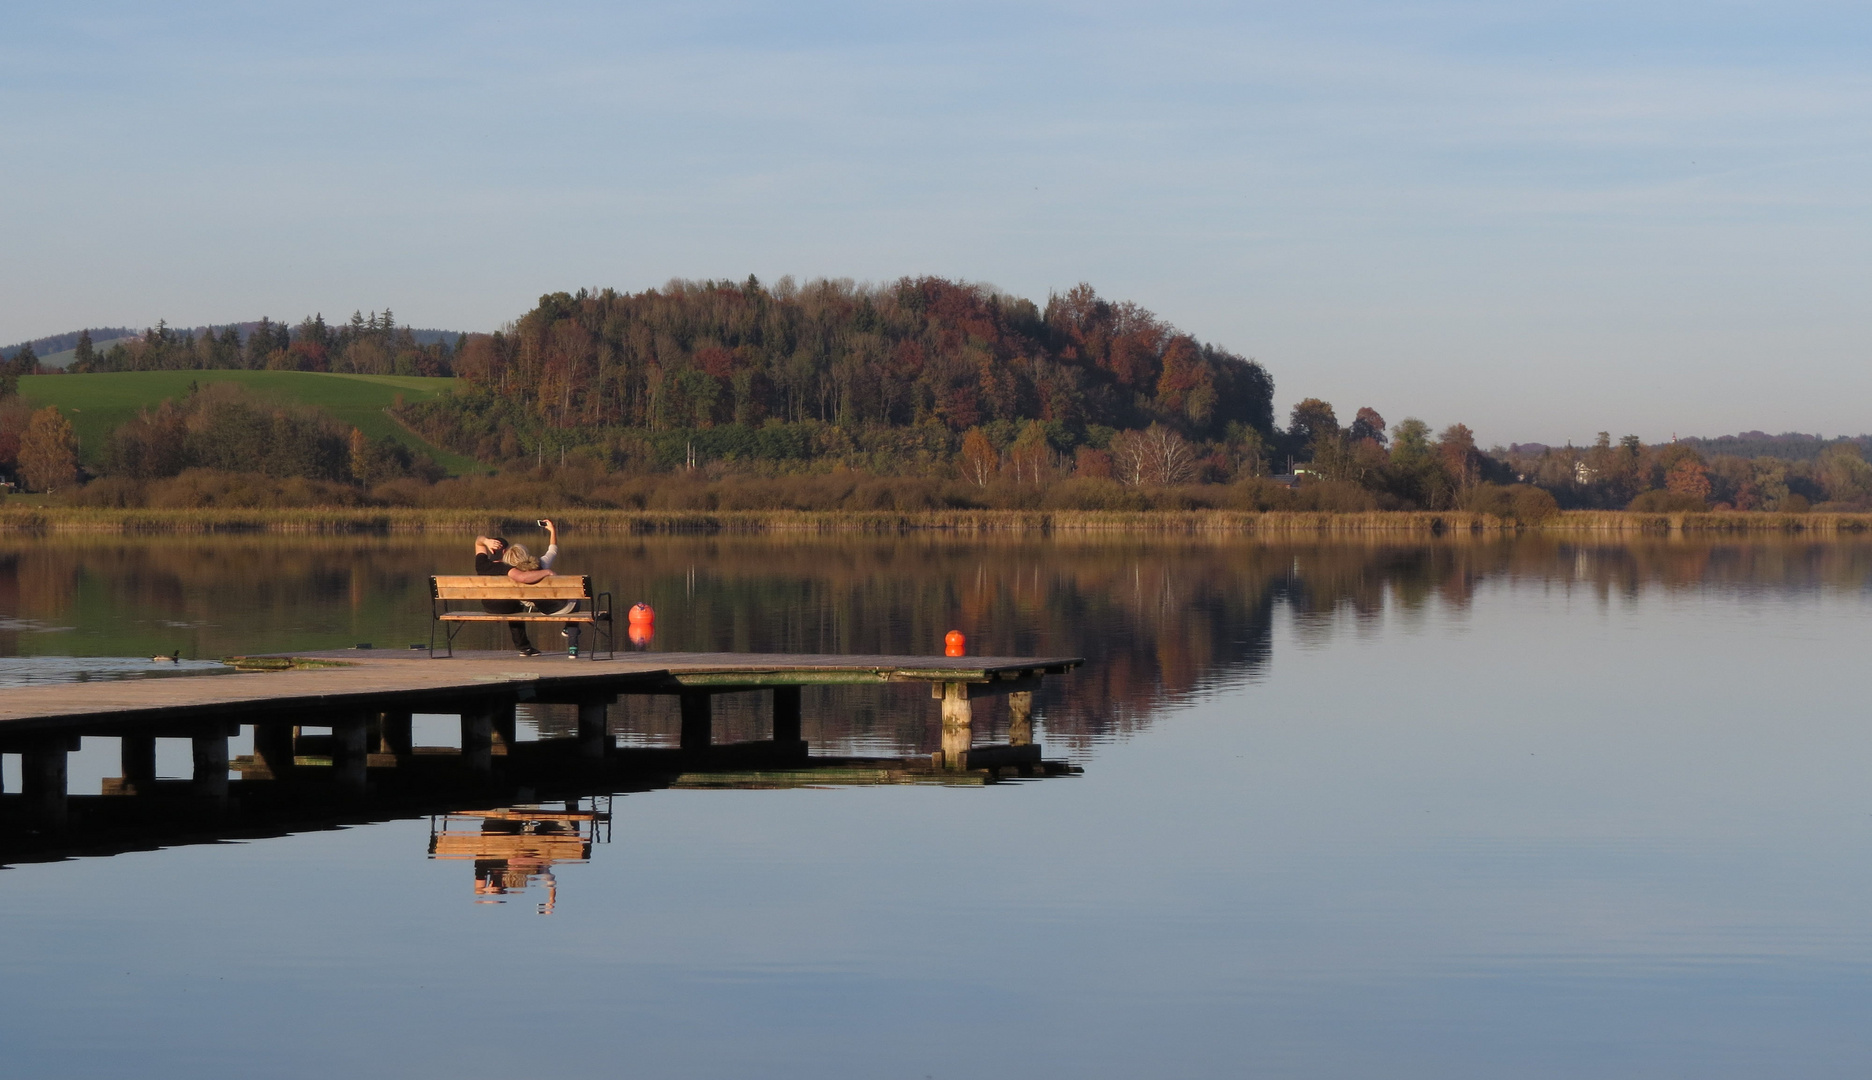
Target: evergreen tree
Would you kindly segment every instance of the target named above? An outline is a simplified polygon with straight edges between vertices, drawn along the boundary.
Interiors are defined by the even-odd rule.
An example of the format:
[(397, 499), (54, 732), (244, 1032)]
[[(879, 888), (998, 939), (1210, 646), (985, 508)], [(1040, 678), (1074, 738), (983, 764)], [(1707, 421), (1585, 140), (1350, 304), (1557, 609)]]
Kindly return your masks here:
[(33, 375), (38, 373), (38, 362), (36, 354), (30, 342), (21, 345), (5, 367), (6, 372), (15, 376)]

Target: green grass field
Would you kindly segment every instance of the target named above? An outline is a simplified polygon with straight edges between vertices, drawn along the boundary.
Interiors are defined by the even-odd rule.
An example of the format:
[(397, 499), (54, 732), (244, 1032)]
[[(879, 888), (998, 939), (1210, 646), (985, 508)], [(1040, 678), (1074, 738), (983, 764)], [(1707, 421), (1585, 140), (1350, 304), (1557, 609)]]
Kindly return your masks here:
[(398, 425), (385, 411), (400, 396), (414, 402), (449, 392), (454, 379), (405, 376), (378, 376), (276, 371), (192, 370), (25, 376), (20, 381), (20, 397), (35, 406), (55, 405), (72, 420), (79, 436), (83, 461), (96, 465), (109, 433), (144, 409), (187, 394), (190, 385), (234, 381), (264, 399), (313, 407), (375, 439), (388, 435), (417, 451), (427, 453), (452, 474), (473, 471), (477, 466), (472, 460), (435, 447)]

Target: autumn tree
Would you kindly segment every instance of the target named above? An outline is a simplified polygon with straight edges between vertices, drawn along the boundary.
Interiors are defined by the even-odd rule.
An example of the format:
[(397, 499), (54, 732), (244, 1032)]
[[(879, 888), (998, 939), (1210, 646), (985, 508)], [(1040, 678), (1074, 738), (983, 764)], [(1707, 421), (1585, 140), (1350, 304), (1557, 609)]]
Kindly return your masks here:
[(1039, 484), (1051, 470), (1052, 449), (1048, 441), (1045, 426), (1037, 421), (1029, 421), (1023, 428), (1020, 435), (1009, 449), (1008, 466), (1016, 483)]
[(1382, 448), (1386, 442), (1386, 425), (1384, 419), (1376, 410), (1369, 407), (1363, 407), (1358, 410), (1354, 422), (1348, 430), (1348, 437), (1354, 443), (1369, 441)]
[(1862, 503), (1872, 498), (1872, 466), (1865, 462), (1858, 445), (1851, 442), (1840, 442), (1823, 450), (1815, 463), (1816, 478), (1825, 491), (1827, 498), (1832, 501)]
[(978, 486), (986, 486), (999, 472), (999, 456), (992, 444), (979, 428), (971, 428), (964, 436), (961, 449), (961, 466), (964, 478)]
[(1446, 428), (1439, 438), (1436, 449), (1439, 460), (1460, 491), (1465, 491), (1474, 486), (1480, 480), (1481, 455), (1476, 446), (1472, 431), (1463, 424), (1453, 424)]
[(1686, 457), (1679, 461), (1666, 472), (1665, 490), (1673, 494), (1687, 496), (1706, 501), (1710, 496), (1712, 489), (1711, 481), (1702, 463), (1694, 457)]
[(1123, 483), (1135, 485), (1143, 484), (1164, 486), (1187, 483), (1194, 479), (1197, 463), (1195, 448), (1175, 431), (1161, 424), (1153, 424), (1148, 429), (1122, 432), (1112, 440), (1111, 449), (1114, 475)]
[(21, 476), (30, 488), (48, 492), (75, 482), (78, 475), (78, 440), (70, 422), (55, 406), (48, 406), (34, 413), (21, 438), (18, 459)]

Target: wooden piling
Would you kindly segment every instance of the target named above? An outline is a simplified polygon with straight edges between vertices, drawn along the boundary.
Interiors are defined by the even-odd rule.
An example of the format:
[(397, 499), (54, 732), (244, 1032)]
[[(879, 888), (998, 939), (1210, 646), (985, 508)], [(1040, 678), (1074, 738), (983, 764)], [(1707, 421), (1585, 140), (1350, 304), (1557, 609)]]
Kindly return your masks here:
[(478, 704), (465, 709), (460, 718), (461, 728), (461, 755), (463, 764), (469, 772), (478, 775), (489, 775), (492, 770), (492, 749), (494, 734), (494, 711), (490, 705)]
[(290, 720), (271, 720), (254, 722), (253, 753), (253, 770), (248, 774), (256, 778), (283, 779), (293, 776), (295, 768), (294, 726)]
[(341, 788), (353, 792), (362, 792), (366, 786), (368, 755), (368, 730), (371, 718), (364, 713), (334, 718), (332, 725), (332, 757), (334, 782)]
[(799, 741), (802, 737), (802, 689), (797, 686), (780, 686), (773, 689), (773, 727), (772, 738), (776, 744)]
[(680, 745), (683, 750), (696, 751), (708, 750), (712, 743), (712, 699), (708, 691), (686, 690), (680, 693), (681, 726)]
[(1017, 746), (1032, 745), (1033, 735), (1031, 714), (1032, 708), (1032, 691), (1022, 691), (1008, 694), (1008, 705), (1010, 722), (1009, 731), (1009, 744)]
[(400, 762), (413, 754), (413, 720), (411, 710), (383, 711), (379, 723), (380, 738), (378, 752), (395, 755)]
[(63, 828), (68, 821), (67, 776), (67, 744), (61, 739), (47, 741), (22, 751), (22, 786), (24, 798), (29, 813), (36, 823), (49, 828)]
[(941, 715), (942, 726), (941, 739), (943, 767), (947, 769), (966, 769), (968, 751), (972, 742), (972, 710), (968, 684), (956, 683), (942, 684)]
[(493, 702), (490, 707), (490, 719), (493, 735), (492, 754), (505, 756), (511, 753), (511, 748), (516, 740), (517, 724), (516, 703), (511, 700)]
[(607, 744), (609, 739), (607, 713), (608, 702), (601, 700), (577, 703), (578, 752), (580, 757), (588, 759), (601, 759), (606, 756)]
[(156, 779), (156, 740), (154, 735), (144, 734), (124, 734), (120, 740), (120, 773), (122, 781), (121, 792), (131, 795), (147, 793)]
[(193, 763), (191, 788), (197, 796), (214, 801), (226, 801), (229, 790), (229, 741), (226, 727), (218, 723), (209, 728), (190, 735)]

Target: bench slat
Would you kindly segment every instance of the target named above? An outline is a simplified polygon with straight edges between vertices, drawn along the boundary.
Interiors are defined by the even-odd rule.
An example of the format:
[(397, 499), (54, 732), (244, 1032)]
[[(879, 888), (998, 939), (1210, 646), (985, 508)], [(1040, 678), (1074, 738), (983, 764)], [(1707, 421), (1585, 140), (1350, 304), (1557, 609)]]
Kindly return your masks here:
[(533, 621), (562, 623), (571, 622), (596, 623), (597, 619), (593, 613), (580, 611), (562, 615), (549, 615), (533, 612), (525, 612), (510, 614), (496, 614), (473, 612), (446, 612), (437, 616), (438, 621), (451, 622), (522, 622)]
[(589, 593), (581, 588), (561, 586), (550, 588), (514, 586), (505, 589), (473, 590), (462, 590), (437, 587), (435, 598), (442, 600), (469, 601), (500, 601), (504, 600), (549, 601), (583, 600), (589, 598)]
[(553, 577), (532, 585), (518, 583), (504, 577), (469, 575), (434, 575), (432, 579), (432, 593), (436, 599), (481, 601), (496, 600), (578, 600), (591, 598), (590, 577), (583, 575), (566, 575)]

